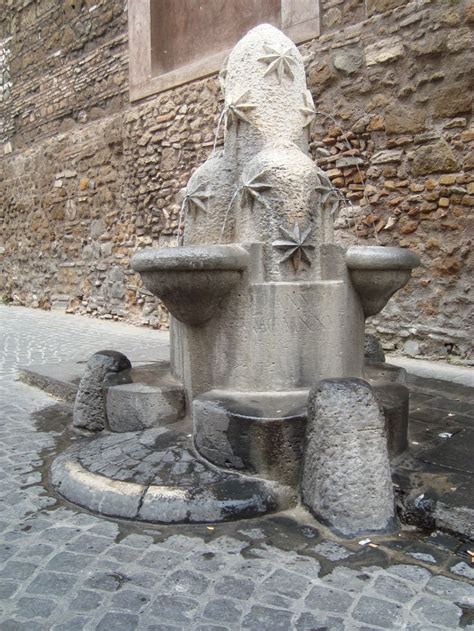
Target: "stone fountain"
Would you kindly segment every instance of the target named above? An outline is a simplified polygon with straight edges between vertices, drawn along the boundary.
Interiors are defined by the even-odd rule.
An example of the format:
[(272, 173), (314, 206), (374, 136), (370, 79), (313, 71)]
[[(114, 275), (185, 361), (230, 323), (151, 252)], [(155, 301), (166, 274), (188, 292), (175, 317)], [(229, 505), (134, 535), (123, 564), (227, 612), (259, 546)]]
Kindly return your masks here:
[[(132, 260), (132, 268), (140, 273), (147, 288), (164, 302), (171, 314), (171, 360), (164, 377), (185, 394), (176, 416), (154, 414), (154, 428), (137, 431), (130, 408), (124, 419), (123, 406), (117, 404), (117, 387), (127, 388), (134, 381), (132, 369), (115, 375), (106, 396), (107, 431), (66, 451), (52, 466), (52, 484), (68, 499), (105, 514), (157, 522), (212, 521), (253, 516), (293, 506), (302, 498), (311, 511), (344, 534), (390, 528), (394, 518), (389, 462), (406, 449), (408, 392), (403, 383), (403, 372), (384, 363), (364, 363), (365, 318), (379, 313), (393, 294), (407, 283), (419, 258), (407, 249), (371, 246), (343, 248), (333, 243), (333, 224), (342, 197), (308, 154), (309, 127), (316, 114), (312, 98), (307, 88), (303, 60), (296, 46), (274, 26), (262, 25), (250, 31), (233, 49), (220, 76), (225, 102), (219, 125), (225, 126), (225, 143), (191, 177), (184, 193), (181, 222), (184, 227), (178, 247), (141, 249)], [(154, 465), (142, 477), (113, 472), (114, 468), (93, 464), (98, 449), (106, 465), (108, 450), (115, 454), (125, 435), (133, 452)], [(182, 475), (165, 465), (181, 462)], [(327, 470), (331, 489), (321, 480)], [(359, 503), (347, 499), (348, 488)], [(368, 514), (360, 504), (372, 505)]]

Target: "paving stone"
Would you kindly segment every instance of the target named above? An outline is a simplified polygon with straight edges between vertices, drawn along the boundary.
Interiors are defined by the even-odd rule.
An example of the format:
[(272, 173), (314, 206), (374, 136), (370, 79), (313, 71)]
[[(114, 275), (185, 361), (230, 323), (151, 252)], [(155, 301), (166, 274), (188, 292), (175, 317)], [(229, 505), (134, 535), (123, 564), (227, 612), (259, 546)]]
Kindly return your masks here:
[(189, 621), (193, 619), (193, 613), (200, 603), (195, 600), (182, 596), (171, 596), (168, 594), (160, 594), (152, 604), (150, 612), (159, 619), (167, 620), (173, 623), (189, 623)]
[(353, 597), (346, 592), (321, 585), (316, 585), (311, 590), (305, 600), (306, 607), (313, 609), (322, 609), (320, 610), (336, 613), (341, 613), (346, 611), (351, 605), (353, 601)]
[(474, 605), (474, 585), (443, 576), (434, 576), (429, 581), (426, 588), (428, 591), (450, 600), (471, 605)]
[(254, 595), (254, 600), (262, 605), (275, 607), (280, 609), (284, 608), (289, 610), (293, 608), (297, 599), (290, 598), (276, 592), (272, 592), (264, 589), (260, 587), (258, 587)]
[(292, 572), (290, 572), (284, 569), (278, 569), (262, 583), (262, 587), (263, 587), (272, 592), (273, 591), (291, 598), (299, 598), (307, 590), (310, 583), (307, 579)]
[(313, 631), (316, 629), (327, 629), (326, 620), (326, 615), (322, 614), (323, 613), (316, 614), (309, 612), (303, 612), (298, 618), (295, 625), (295, 631)]
[(77, 596), (74, 600), (70, 602), (70, 608), (75, 611), (85, 611), (83, 612), (91, 611), (98, 608), (104, 598), (102, 592), (93, 591), (89, 590), (82, 590), (78, 592)]
[(7, 619), (2, 622), (2, 628), (1, 626), (2, 631), (25, 631), (31, 629), (30, 622), (22, 622), (18, 620), (12, 619)]
[(183, 594), (188, 594), (194, 596), (199, 596), (208, 588), (209, 580), (204, 575), (188, 570), (178, 570), (167, 577), (167, 578), (163, 585), (166, 590)]
[(18, 602), (18, 607), (23, 617), (28, 618), (37, 618), (35, 617), (45, 618), (49, 617), (56, 607), (57, 603), (51, 600), (36, 598), (21, 598)]
[(471, 566), (464, 562), (460, 562), (450, 567), (450, 571), (455, 574), (469, 579), (474, 581), (474, 567)]
[(400, 603), (404, 603), (415, 597), (416, 591), (410, 585), (390, 576), (379, 576), (376, 580), (372, 588), (374, 592), (381, 596)]
[(35, 557), (42, 558), (47, 556), (54, 552), (55, 548), (51, 545), (40, 543), (36, 543), (21, 549), (17, 556), (21, 556), (26, 558), (30, 558)]
[(122, 585), (125, 579), (122, 575), (112, 572), (96, 571), (85, 581), (85, 585), (91, 589), (96, 589), (111, 592), (117, 591)]
[(106, 538), (87, 534), (83, 534), (70, 544), (67, 544), (67, 550), (72, 552), (73, 551), (86, 554), (99, 554), (105, 551), (111, 544), (111, 540)]
[(19, 588), (19, 584), (11, 581), (4, 580), (0, 580), (0, 603), (6, 599), (11, 597)]
[(384, 629), (399, 629), (402, 622), (402, 615), (403, 611), (401, 606), (386, 600), (362, 596), (352, 612), (352, 616), (355, 620)]
[(115, 545), (110, 551), (110, 556), (115, 559), (122, 562), (130, 562), (134, 561), (139, 558), (142, 554), (142, 550), (138, 549), (129, 548), (125, 546), (121, 546)]
[(142, 592), (129, 589), (122, 589), (111, 598), (112, 605), (117, 609), (124, 609), (133, 612), (137, 612), (143, 609), (147, 605), (150, 600), (150, 596)]
[(51, 631), (80, 631), (86, 627), (90, 621), (90, 618), (83, 616), (76, 616), (69, 619), (67, 622), (56, 624), (50, 627)]
[(94, 557), (88, 555), (78, 554), (70, 552), (60, 552), (49, 561), (46, 566), (47, 570), (70, 573), (74, 574), (78, 571), (88, 566), (94, 561)]
[(238, 623), (240, 620), (242, 612), (242, 608), (232, 600), (224, 598), (210, 600), (205, 607), (203, 614), (204, 618), (208, 618), (217, 622), (230, 623)]
[(431, 576), (430, 572), (425, 568), (414, 565), (394, 565), (388, 568), (388, 573), (393, 574), (402, 578), (413, 582), (419, 585), (427, 582)]
[(35, 594), (40, 594), (48, 596), (60, 596), (69, 592), (77, 580), (77, 576), (67, 574), (52, 572), (41, 571), (31, 583), (27, 589), (27, 592)]
[(29, 578), (36, 570), (38, 566), (34, 564), (30, 563), (13, 561), (9, 561), (0, 572), (0, 577), (3, 578), (9, 579), (23, 580)]
[(18, 548), (16, 545), (10, 544), (2, 544), (4, 545), (0, 545), (0, 563), (2, 563), (6, 561), (13, 556), (17, 552)]
[(452, 603), (445, 601), (443, 602), (437, 599), (427, 596), (421, 596), (414, 604), (410, 611), (417, 616), (423, 622), (428, 622), (442, 627), (448, 629), (456, 628), (460, 619), (462, 613), (461, 609)]
[(180, 566), (184, 560), (183, 555), (169, 550), (159, 549), (154, 549), (142, 558), (141, 565), (152, 568), (160, 568), (163, 573)]
[(292, 612), (287, 611), (280, 609), (275, 609), (256, 605), (251, 608), (249, 613), (243, 618), (241, 628), (250, 631), (288, 631), (291, 627)]
[(100, 621), (95, 628), (98, 631), (132, 631), (138, 628), (139, 622), (139, 617), (135, 615), (121, 612), (108, 612)]
[(366, 588), (368, 582), (371, 578), (369, 574), (356, 570), (342, 566), (338, 566), (331, 573), (325, 576), (322, 580), (326, 585), (347, 591), (349, 593), (353, 593), (360, 592)]
[(234, 598), (245, 600), (251, 596), (255, 589), (255, 584), (251, 579), (237, 578), (233, 576), (225, 575), (219, 577), (219, 580), (215, 584), (214, 589), (216, 593), (225, 596), (230, 596)]

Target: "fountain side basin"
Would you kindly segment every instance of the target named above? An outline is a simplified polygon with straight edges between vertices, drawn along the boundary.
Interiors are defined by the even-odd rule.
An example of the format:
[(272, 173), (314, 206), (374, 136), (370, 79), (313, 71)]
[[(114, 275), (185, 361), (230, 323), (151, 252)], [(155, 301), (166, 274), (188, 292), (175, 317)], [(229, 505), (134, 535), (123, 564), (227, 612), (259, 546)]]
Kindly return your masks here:
[(189, 246), (166, 248), (148, 248), (139, 252), (132, 258), (131, 267), (140, 274), (146, 287), (156, 296), (160, 298), (174, 317), (187, 325), (198, 326), (211, 319), (222, 301), (239, 282), (249, 263), (249, 254), (243, 247), (233, 244), (227, 245)]
[(359, 296), (365, 317), (376, 315), (383, 309), (393, 294), (404, 286), (411, 277), (412, 269), (420, 265), (420, 259), (416, 254), (404, 248), (375, 246), (352, 246), (347, 251), (345, 256), (346, 264), (350, 272), (352, 283)]

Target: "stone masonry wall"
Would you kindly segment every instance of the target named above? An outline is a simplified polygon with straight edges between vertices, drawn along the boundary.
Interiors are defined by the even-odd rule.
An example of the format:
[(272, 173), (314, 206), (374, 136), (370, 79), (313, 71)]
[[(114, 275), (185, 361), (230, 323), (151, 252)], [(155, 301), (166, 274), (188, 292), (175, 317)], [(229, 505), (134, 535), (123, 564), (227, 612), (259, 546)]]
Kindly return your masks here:
[[(123, 0), (70, 0), (60, 3), (49, 0), (7, 0), (7, 10), (0, 17), (0, 174), (0, 293), (7, 301), (46, 308), (57, 307), (105, 318), (125, 319), (154, 326), (167, 326), (167, 315), (127, 266), (136, 247), (174, 243), (179, 207), (179, 192), (192, 172), (212, 151), (216, 124), (222, 103), (215, 77), (203, 79), (132, 105), (128, 99), (127, 11)], [(302, 46), (318, 114), (312, 133), (312, 155), (352, 203), (338, 218), (337, 240), (404, 245), (420, 253), (423, 264), (409, 284), (370, 325), (382, 338), (385, 348), (410, 355), (472, 362), (472, 257), (474, 186), (474, 128), (471, 123), (474, 1), (416, 0), (321, 0), (322, 36)]]

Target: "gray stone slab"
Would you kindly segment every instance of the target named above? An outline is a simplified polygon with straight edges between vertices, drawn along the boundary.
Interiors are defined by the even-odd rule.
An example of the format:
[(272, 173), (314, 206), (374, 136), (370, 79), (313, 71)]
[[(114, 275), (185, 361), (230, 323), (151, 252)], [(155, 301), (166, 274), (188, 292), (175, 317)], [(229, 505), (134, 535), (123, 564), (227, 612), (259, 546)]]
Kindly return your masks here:
[(458, 470), (464, 473), (474, 474), (474, 429), (464, 429), (453, 436), (440, 445), (420, 454), (420, 458), (426, 462)]

